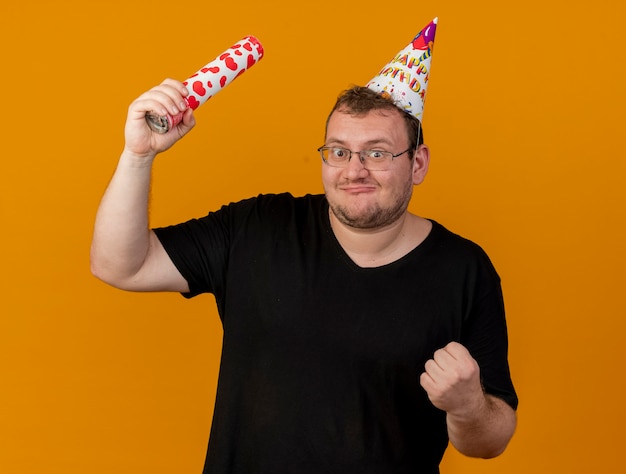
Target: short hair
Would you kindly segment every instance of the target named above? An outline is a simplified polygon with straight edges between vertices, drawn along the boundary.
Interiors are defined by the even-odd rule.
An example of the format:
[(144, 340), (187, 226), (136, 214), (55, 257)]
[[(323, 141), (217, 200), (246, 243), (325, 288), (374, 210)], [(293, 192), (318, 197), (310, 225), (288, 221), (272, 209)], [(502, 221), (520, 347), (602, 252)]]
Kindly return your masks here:
[(333, 113), (338, 110), (344, 111), (352, 115), (364, 115), (371, 111), (382, 110), (394, 110), (400, 112), (403, 118), (405, 123), (411, 149), (414, 150), (420, 145), (424, 143), (423, 136), (423, 132), (420, 120), (399, 107), (389, 94), (379, 93), (367, 87), (359, 86), (353, 86), (340, 94), (326, 121), (326, 128)]

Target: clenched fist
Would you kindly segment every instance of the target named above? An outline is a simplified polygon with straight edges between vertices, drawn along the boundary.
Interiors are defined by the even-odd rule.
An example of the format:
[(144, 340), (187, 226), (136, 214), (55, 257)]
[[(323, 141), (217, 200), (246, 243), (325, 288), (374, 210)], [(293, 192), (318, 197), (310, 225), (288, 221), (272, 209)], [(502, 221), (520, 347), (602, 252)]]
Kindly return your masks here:
[(464, 346), (456, 342), (451, 342), (443, 348), (436, 351), (432, 359), (428, 360), (425, 365), (425, 371), (420, 378), (420, 382), (434, 406), (452, 415), (459, 416), (470, 415), (480, 409), (485, 402), (485, 398), (480, 379), (480, 370), (476, 361)]
[[(188, 107), (185, 98), (189, 93), (184, 85), (178, 81), (166, 79), (159, 85), (146, 92), (136, 99), (129, 107), (125, 129), (125, 150), (138, 156), (153, 155), (165, 151), (192, 129), (195, 124), (192, 109)], [(153, 113), (157, 115), (176, 115), (180, 113), (184, 113), (182, 121), (165, 134), (158, 134), (149, 127), (145, 119), (146, 113)]]

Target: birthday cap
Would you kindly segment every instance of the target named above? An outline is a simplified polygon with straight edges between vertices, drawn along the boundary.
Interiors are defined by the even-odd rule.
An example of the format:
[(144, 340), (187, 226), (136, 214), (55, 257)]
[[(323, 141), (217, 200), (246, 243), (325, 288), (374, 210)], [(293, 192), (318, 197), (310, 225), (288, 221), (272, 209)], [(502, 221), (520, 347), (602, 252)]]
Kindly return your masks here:
[(386, 65), (379, 72), (366, 86), (375, 91), (392, 98), (397, 106), (416, 117), (421, 121), (422, 117), (430, 70), (432, 52), (438, 18), (435, 18), (415, 36), (415, 38)]

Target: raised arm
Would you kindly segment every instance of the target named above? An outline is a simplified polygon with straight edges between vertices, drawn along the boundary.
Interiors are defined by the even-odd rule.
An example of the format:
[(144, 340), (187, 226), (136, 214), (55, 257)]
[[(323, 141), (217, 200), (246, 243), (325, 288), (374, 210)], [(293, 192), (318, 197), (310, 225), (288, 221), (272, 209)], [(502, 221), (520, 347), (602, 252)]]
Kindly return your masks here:
[(452, 342), (445, 347), (435, 352), (434, 357), (426, 363), (425, 371), (421, 376), (420, 382), (434, 405), (447, 413), (447, 427), (450, 441), (456, 449), (467, 456), (485, 458), (496, 457), (504, 451), (515, 430), (516, 424), (516, 413), (507, 403), (500, 399), (485, 393), (481, 387), (479, 366), (464, 346), (456, 342)]
[[(183, 99), (188, 93), (182, 83), (169, 79), (139, 97), (129, 107), (125, 129), (125, 146), (114, 174), (101, 201), (96, 218), (91, 249), (91, 270), (94, 275), (112, 286), (131, 291), (188, 291), (188, 284), (172, 263), (156, 236), (149, 228), (148, 211), (152, 166), (156, 155), (168, 149), (191, 130), (195, 124), (192, 109), (188, 108)], [(175, 115), (185, 110), (182, 122), (165, 134), (159, 134), (151, 130), (145, 119), (146, 112), (155, 112), (159, 115)]]

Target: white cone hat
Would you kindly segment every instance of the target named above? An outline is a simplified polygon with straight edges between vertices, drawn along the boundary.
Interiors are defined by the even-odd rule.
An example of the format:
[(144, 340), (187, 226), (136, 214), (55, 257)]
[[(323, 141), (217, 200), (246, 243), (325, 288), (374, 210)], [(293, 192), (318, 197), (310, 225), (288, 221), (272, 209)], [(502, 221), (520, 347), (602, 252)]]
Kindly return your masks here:
[(381, 70), (366, 86), (371, 89), (384, 95), (388, 95), (393, 99), (397, 106), (416, 117), (421, 121), (423, 113), (424, 105), (430, 70), (433, 47), (438, 19), (435, 18), (416, 35), (414, 39), (387, 64)]

